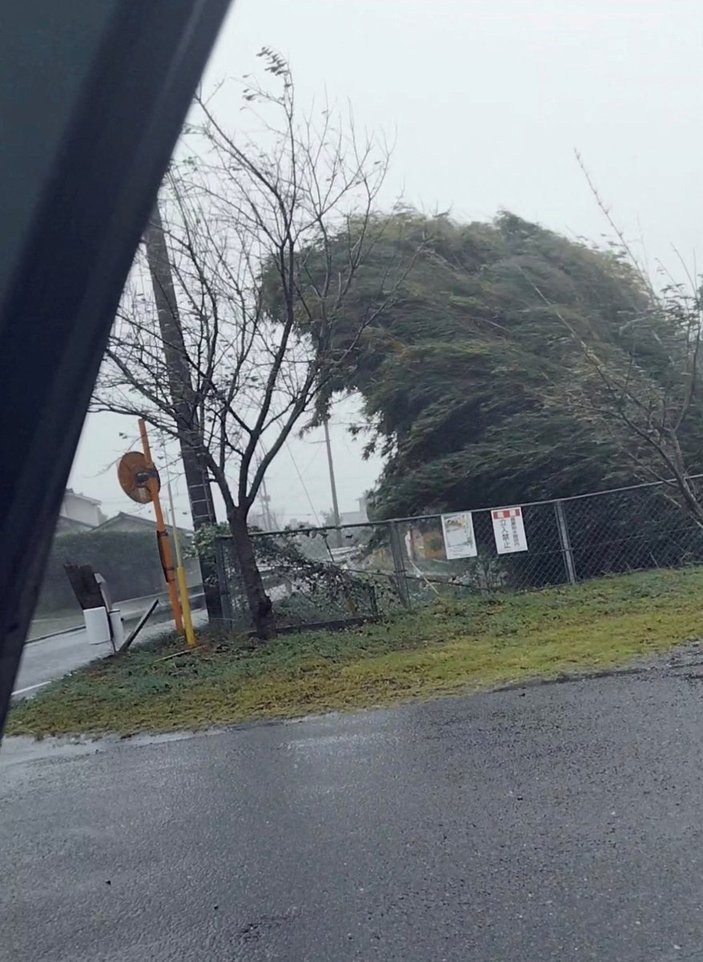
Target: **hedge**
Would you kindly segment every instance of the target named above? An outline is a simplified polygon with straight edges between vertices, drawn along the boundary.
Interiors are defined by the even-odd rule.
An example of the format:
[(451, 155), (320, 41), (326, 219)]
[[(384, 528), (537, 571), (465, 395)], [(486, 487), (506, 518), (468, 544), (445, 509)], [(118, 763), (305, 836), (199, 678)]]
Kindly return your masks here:
[(116, 600), (138, 597), (163, 590), (164, 582), (155, 533), (148, 531), (95, 531), (57, 533), (53, 542), (38, 603), (38, 611), (51, 612), (78, 607), (64, 568), (64, 563), (89, 564), (106, 579), (112, 598)]

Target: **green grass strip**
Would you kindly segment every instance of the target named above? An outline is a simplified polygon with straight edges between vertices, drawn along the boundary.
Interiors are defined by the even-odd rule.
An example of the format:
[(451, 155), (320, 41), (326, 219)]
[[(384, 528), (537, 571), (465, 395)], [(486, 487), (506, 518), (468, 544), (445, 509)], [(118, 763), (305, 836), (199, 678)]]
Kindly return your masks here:
[(98, 661), (43, 689), (36, 697), (19, 703), (11, 711), (6, 733), (36, 735), (114, 732), (124, 734), (198, 728), (259, 718), (289, 717), (314, 712), (391, 704), (403, 699), (474, 690), (503, 683), (573, 672), (608, 669), (703, 635), (703, 568), (612, 576), (573, 587), (447, 601), (382, 622), (340, 632), (311, 632), (282, 636), (257, 648), (247, 641), (207, 631), (198, 650), (168, 658), (183, 649), (183, 640), (172, 635), (133, 651), (125, 657)]

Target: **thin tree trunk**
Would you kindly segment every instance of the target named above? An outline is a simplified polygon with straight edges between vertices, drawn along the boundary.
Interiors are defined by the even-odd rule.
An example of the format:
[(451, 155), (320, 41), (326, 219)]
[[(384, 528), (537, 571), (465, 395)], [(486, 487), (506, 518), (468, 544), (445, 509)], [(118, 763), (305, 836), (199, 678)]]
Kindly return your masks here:
[(273, 637), (276, 633), (272, 602), (266, 593), (256, 561), (253, 543), (247, 526), (246, 515), (241, 509), (234, 509), (228, 516), (228, 521), (233, 540), (238, 570), (246, 596), (248, 605), (257, 637), (263, 640)]

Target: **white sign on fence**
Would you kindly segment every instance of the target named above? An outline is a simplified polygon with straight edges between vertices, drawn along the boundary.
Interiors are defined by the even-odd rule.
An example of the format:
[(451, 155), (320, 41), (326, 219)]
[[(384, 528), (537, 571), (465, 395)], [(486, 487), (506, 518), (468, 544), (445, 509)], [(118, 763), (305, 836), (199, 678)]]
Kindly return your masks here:
[(446, 558), (449, 560), (468, 557), (476, 557), (477, 549), (471, 511), (441, 515)]
[(521, 506), (501, 509), (491, 511), (495, 541), (498, 554), (503, 554), (516, 552), (527, 551), (528, 548), (524, 525), (524, 521)]

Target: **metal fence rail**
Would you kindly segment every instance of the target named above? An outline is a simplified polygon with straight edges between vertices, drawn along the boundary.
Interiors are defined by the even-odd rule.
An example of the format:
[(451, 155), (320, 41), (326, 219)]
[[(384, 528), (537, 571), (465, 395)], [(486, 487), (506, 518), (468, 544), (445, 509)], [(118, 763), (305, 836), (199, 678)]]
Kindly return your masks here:
[[(671, 499), (671, 485), (652, 483), (563, 499), (520, 505), (528, 549), (501, 555), (497, 549), (491, 507), (471, 511), (477, 556), (448, 560), (439, 514), (336, 527), (298, 529), (255, 534), (256, 554), (280, 629), (344, 624), (423, 604), (445, 593), (488, 595), (498, 591), (531, 589), (570, 584), (608, 574), (655, 568), (684, 566), (703, 562), (703, 529)], [(225, 617), (235, 628), (249, 628), (246, 600), (241, 589), (231, 539), (220, 538), (217, 547)]]

